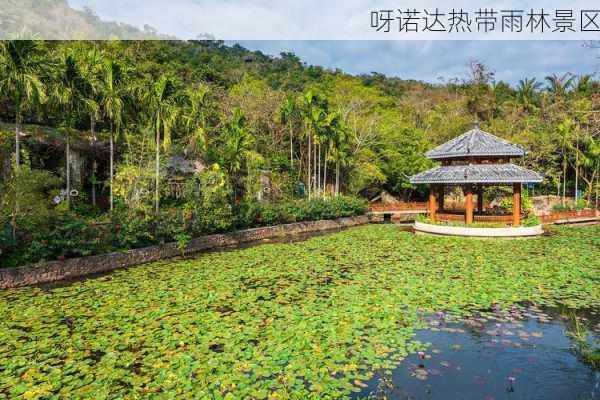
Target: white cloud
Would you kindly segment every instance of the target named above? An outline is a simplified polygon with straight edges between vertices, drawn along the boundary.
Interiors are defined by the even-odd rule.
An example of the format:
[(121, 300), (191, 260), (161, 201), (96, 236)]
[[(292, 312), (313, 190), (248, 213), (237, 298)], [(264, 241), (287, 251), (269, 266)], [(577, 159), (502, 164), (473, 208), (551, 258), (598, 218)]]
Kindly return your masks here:
[(306, 63), (339, 69), (355, 74), (369, 73), (375, 71), (407, 79), (415, 79), (438, 83), (438, 76), (447, 79), (465, 77), (467, 64), (470, 59), (480, 60), (496, 71), (496, 78), (513, 84), (525, 77), (535, 77), (542, 79), (549, 74), (558, 73), (592, 74), (596, 72), (600, 66), (599, 51), (583, 47), (583, 42), (565, 41), (550, 42), (532, 41), (441, 41), (417, 42), (384, 41), (242, 41), (238, 43), (250, 49), (262, 51), (267, 54), (276, 55), (282, 51), (293, 51)]
[[(347, 0), (343, 2), (314, 0), (144, 0), (70, 0), (73, 6), (79, 8), (86, 6), (96, 11), (103, 18), (125, 22), (142, 27), (145, 23), (155, 27), (159, 32), (176, 36), (183, 39), (195, 38), (200, 33), (211, 33), (218, 39), (231, 40), (382, 40), (443, 39), (509, 39), (513, 40), (530, 39), (589, 39), (593, 37), (576, 29), (575, 33), (552, 33), (547, 28), (544, 34), (530, 35), (527, 29), (513, 35), (501, 32), (498, 19), (496, 31), (486, 35), (477, 32), (474, 12), (482, 8), (493, 8), (497, 11), (505, 9), (528, 9), (532, 7), (538, 12), (542, 8), (550, 13), (548, 23), (553, 24), (552, 19), (555, 9), (569, 8), (574, 11), (574, 16), (578, 18), (580, 9), (597, 9), (597, 0), (571, 0), (567, 6), (560, 0), (543, 0), (524, 2), (500, 2), (492, 0), (481, 0), (478, 4), (465, 0)], [(447, 14), (453, 9), (463, 9), (471, 13), (473, 33), (442, 33), (398, 33), (396, 24), (390, 33), (376, 32), (370, 25), (371, 10), (392, 9), (395, 13), (399, 9), (433, 10), (438, 8)], [(574, 28), (578, 27), (576, 20)]]
[[(479, 59), (496, 70), (497, 78), (514, 83), (526, 76), (542, 77), (551, 73), (594, 73), (600, 63), (593, 50), (583, 48), (581, 41), (399, 41), (325, 41), (291, 40), (301, 38), (325, 39), (335, 31), (354, 27), (359, 31), (359, 26), (372, 9), (398, 7), (397, 0), (347, 0), (343, 2), (316, 0), (143, 0), (69, 0), (75, 8), (90, 7), (103, 19), (120, 21), (141, 27), (147, 23), (162, 33), (182, 38), (193, 38), (202, 33), (212, 33), (221, 38), (239, 41), (245, 46), (272, 54), (287, 51), (293, 52), (309, 63), (358, 74), (375, 71), (397, 76), (436, 82), (438, 77), (451, 78), (464, 76), (468, 59)], [(574, 0), (567, 5), (557, 0), (531, 0), (518, 4), (516, 8), (526, 9), (531, 8), (598, 8), (596, 1)], [(473, 3), (467, 0), (431, 1), (402, 0), (402, 9), (412, 4), (421, 9), (432, 3), (434, 7), (473, 8)], [(492, 0), (481, 0), (476, 8), (515, 8), (514, 2), (500, 2)]]

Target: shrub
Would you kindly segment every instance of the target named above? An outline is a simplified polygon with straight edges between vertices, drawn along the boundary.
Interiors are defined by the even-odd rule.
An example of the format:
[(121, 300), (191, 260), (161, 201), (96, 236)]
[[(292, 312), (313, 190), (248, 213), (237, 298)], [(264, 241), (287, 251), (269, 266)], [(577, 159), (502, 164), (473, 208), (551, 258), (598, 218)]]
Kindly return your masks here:
[(156, 242), (154, 235), (153, 216), (141, 211), (135, 212), (128, 212), (118, 208), (113, 215), (112, 225), (113, 229), (113, 243), (115, 247), (128, 249), (131, 248), (137, 248), (151, 245)]
[(364, 214), (367, 208), (367, 204), (364, 200), (347, 196), (337, 196), (329, 198), (319, 198), (283, 201), (278, 203), (260, 203), (253, 200), (242, 203), (235, 208), (236, 220), (235, 226), (239, 229), (257, 226), (265, 226), (303, 221), (308, 221), (324, 219), (330, 219)]
[(32, 233), (32, 237), (26, 249), (22, 254), (21, 262), (36, 262), (42, 260), (51, 260), (63, 257), (74, 257), (91, 255), (103, 250), (105, 246), (99, 236), (97, 231), (82, 219), (71, 213), (66, 213), (53, 216), (49, 221), (49, 225), (47, 229), (38, 230)]
[(233, 215), (230, 200), (232, 192), (230, 184), (226, 174), (220, 168), (217, 164), (214, 164), (202, 172), (198, 175), (199, 183), (199, 193), (188, 199), (187, 207), (191, 210), (192, 214), (191, 230), (194, 235), (200, 235), (228, 231), (233, 225)]
[(532, 214), (531, 213), (528, 217), (522, 220), (521, 225), (527, 227), (535, 226), (540, 225), (541, 222), (540, 221), (538, 217)]

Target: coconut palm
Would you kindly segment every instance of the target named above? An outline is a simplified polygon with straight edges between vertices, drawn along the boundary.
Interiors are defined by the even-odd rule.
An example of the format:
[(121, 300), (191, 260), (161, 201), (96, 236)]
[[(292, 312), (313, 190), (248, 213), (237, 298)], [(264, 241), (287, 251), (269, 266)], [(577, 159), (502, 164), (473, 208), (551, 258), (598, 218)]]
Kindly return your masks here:
[(582, 75), (577, 78), (577, 82), (575, 86), (575, 90), (579, 95), (583, 96), (587, 96), (591, 94), (593, 81), (592, 79), (592, 75), (588, 74), (583, 74), (585, 75)]
[(149, 91), (141, 93), (143, 101), (148, 110), (155, 140), (155, 213), (159, 214), (160, 198), (160, 160), (161, 138), (162, 140), (162, 148), (167, 151), (171, 144), (171, 134), (179, 115), (178, 96), (177, 89), (173, 78), (167, 75), (163, 75), (151, 86)]
[(15, 113), (15, 187), (17, 194), (15, 198), (12, 222), (11, 221), (13, 239), (16, 239), (16, 217), (19, 212), (18, 194), (19, 190), (20, 154), (20, 127), (22, 123), (24, 113), (30, 109), (44, 102), (46, 98), (45, 86), (42, 81), (45, 65), (41, 56), (42, 50), (39, 42), (28, 40), (12, 40), (0, 42), (0, 94), (12, 101)]
[(530, 111), (534, 110), (537, 104), (537, 99), (539, 91), (542, 86), (542, 83), (537, 81), (536, 78), (528, 79), (530, 78), (526, 78), (519, 81), (517, 88), (517, 98), (522, 105), (525, 110)]
[(575, 82), (575, 76), (570, 73), (566, 73), (561, 76), (554, 74), (546, 77), (545, 79), (548, 83), (547, 91), (551, 94), (556, 98), (560, 98), (566, 95), (573, 86)]

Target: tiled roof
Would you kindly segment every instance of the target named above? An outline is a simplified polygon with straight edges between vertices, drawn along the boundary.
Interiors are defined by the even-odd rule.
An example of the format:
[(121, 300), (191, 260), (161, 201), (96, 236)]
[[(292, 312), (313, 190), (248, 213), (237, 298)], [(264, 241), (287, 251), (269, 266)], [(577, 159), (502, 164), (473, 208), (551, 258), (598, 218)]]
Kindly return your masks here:
[(537, 183), (542, 181), (543, 177), (539, 174), (535, 172), (513, 164), (508, 163), (506, 164), (477, 164), (440, 166), (410, 177), (410, 182), (414, 184), (456, 184), (479, 183)]
[(523, 156), (527, 153), (522, 147), (518, 146), (496, 136), (481, 130), (477, 127), (427, 152), (426, 156), (430, 159), (436, 160), (441, 159), (461, 158), (473, 156), (503, 156), (518, 157)]

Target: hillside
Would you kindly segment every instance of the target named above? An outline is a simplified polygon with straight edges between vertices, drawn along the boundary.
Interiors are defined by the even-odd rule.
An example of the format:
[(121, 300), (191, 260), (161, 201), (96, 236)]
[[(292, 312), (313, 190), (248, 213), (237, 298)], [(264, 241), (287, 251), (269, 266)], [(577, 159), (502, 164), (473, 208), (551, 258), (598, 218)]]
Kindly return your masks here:
[(150, 27), (143, 31), (129, 25), (117, 22), (109, 22), (100, 20), (91, 10), (81, 11), (76, 10), (69, 6), (67, 0), (0, 0), (0, 37), (5, 39), (20, 38), (40, 38), (56, 40), (79, 38), (80, 39), (112, 39), (116, 38), (139, 39), (154, 39), (167, 37), (158, 34)]

